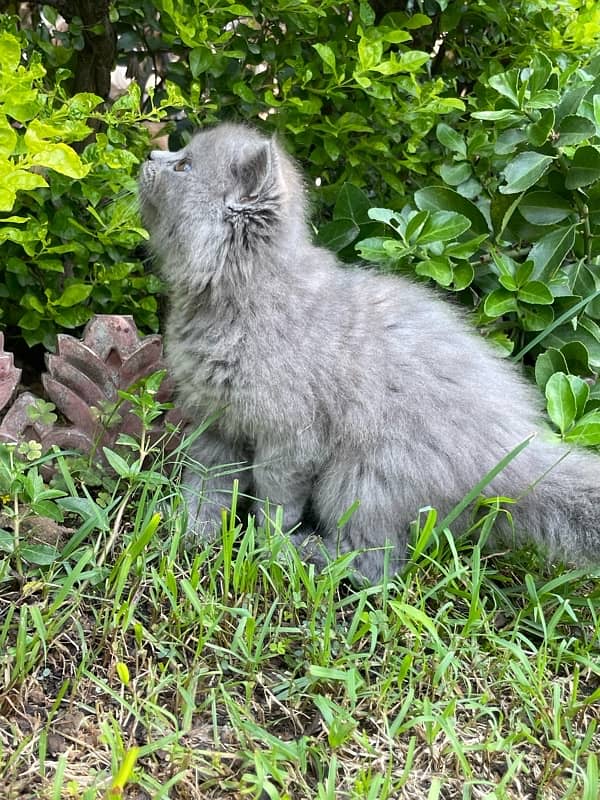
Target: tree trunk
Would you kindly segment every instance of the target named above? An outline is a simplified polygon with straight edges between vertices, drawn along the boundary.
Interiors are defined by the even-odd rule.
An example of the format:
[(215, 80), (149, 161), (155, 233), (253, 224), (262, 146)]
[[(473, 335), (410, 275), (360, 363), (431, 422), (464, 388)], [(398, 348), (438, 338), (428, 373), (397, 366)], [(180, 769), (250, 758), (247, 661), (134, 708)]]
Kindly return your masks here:
[(74, 51), (73, 78), (72, 92), (91, 92), (108, 99), (111, 86), (111, 73), (115, 62), (117, 50), (116, 36), (109, 18), (110, 0), (49, 0), (46, 4), (53, 6), (70, 24), (75, 17), (82, 19), (84, 46), (81, 51)]

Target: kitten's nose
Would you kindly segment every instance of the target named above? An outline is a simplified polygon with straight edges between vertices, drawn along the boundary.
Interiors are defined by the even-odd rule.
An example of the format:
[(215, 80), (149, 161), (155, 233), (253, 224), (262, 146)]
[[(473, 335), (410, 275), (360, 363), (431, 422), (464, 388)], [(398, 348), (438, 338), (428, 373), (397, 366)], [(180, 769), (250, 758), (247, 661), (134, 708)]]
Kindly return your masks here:
[(150, 152), (149, 158), (150, 160), (157, 161), (163, 160), (171, 156), (170, 151), (159, 150), (155, 150)]

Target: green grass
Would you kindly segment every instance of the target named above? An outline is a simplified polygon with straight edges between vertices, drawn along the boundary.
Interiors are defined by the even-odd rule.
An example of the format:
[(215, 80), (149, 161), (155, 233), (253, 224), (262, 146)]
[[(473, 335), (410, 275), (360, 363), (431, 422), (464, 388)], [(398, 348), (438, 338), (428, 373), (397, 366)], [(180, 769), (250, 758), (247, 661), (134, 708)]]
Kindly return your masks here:
[(356, 588), (349, 582), (350, 558), (341, 558), (320, 575), (301, 561), (281, 529), (277, 512), (266, 529), (242, 528), (231, 514), (224, 521), (221, 539), (211, 546), (185, 549), (182, 534), (184, 521), (176, 483), (164, 479), (160, 462), (154, 469), (123, 469), (103, 508), (72, 479), (65, 459), (61, 461), (65, 497), (50, 500), (65, 511), (51, 564), (27, 565), (28, 525), (20, 525), (20, 553), (5, 552), (0, 564), (0, 785), (2, 798), (250, 798), (356, 798), (597, 800), (600, 704), (600, 580), (584, 571), (546, 570), (534, 553), (484, 554), (479, 543), (433, 529), (434, 513), (424, 513), (420, 530), (414, 534), (414, 558), (404, 575), (385, 587)]

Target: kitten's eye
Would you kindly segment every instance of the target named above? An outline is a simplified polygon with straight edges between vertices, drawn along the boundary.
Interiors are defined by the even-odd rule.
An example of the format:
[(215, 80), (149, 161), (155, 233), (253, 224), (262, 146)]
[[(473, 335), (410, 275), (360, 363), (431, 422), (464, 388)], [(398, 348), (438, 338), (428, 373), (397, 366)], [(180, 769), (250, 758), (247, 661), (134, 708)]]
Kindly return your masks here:
[(258, 199), (258, 195), (248, 195), (240, 198), (240, 202), (254, 202)]
[(184, 157), (176, 163), (173, 167), (174, 171), (180, 172), (189, 171), (191, 168), (191, 159), (188, 157)]

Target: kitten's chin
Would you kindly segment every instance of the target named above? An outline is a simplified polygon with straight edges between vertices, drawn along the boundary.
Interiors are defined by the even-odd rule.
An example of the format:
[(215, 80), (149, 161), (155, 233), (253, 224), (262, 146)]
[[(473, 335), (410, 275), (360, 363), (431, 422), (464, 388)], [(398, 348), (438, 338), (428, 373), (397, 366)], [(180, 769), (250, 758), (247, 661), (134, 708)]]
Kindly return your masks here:
[(155, 221), (158, 211), (157, 205), (153, 201), (154, 187), (156, 172), (150, 162), (144, 162), (141, 167), (138, 178), (138, 195), (141, 214), (143, 223), (147, 228)]
[(139, 204), (141, 219), (144, 226), (150, 233), (157, 221), (158, 215), (158, 208), (146, 197), (141, 190), (139, 193)]

